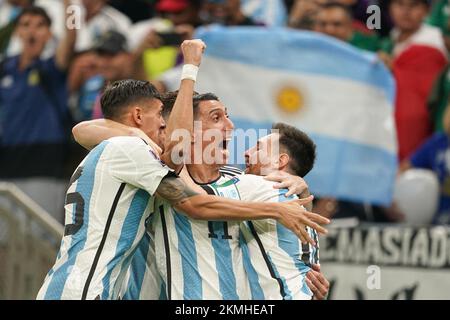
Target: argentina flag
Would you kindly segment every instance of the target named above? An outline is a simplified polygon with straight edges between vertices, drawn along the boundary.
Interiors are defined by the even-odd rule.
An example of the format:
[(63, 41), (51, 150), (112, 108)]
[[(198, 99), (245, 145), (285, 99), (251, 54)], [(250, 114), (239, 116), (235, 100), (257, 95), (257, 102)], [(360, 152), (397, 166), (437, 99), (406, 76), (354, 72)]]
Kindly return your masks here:
[[(275, 28), (235, 27), (229, 28), (215, 27), (200, 29), (196, 35), (208, 44), (198, 77), (197, 92), (215, 92), (227, 108), (236, 129), (269, 128), (273, 122), (285, 122), (307, 132), (317, 145), (317, 160), (314, 168), (305, 178), (315, 196), (329, 196), (341, 199), (389, 206), (392, 199), (392, 191), (397, 168), (397, 148), (394, 113), (395, 84), (391, 74), (374, 54), (362, 51), (338, 40), (312, 32)], [(236, 163), (243, 164), (242, 151)]]

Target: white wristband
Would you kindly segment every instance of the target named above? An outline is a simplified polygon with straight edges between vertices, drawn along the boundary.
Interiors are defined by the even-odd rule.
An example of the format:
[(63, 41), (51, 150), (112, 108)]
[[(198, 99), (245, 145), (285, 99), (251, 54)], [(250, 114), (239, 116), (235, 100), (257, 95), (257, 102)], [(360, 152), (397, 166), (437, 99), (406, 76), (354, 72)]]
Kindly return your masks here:
[(192, 80), (195, 82), (196, 80), (199, 68), (199, 67), (192, 64), (185, 64), (184, 66), (183, 64), (181, 80), (188, 79)]

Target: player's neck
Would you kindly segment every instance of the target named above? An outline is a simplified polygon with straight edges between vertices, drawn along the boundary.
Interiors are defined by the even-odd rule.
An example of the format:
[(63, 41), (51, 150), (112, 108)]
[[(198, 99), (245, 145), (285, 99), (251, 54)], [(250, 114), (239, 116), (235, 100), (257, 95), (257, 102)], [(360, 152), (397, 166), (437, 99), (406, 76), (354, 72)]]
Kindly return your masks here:
[(211, 183), (219, 179), (220, 175), (220, 165), (211, 164), (191, 164), (186, 166), (189, 174), (196, 184), (206, 184)]

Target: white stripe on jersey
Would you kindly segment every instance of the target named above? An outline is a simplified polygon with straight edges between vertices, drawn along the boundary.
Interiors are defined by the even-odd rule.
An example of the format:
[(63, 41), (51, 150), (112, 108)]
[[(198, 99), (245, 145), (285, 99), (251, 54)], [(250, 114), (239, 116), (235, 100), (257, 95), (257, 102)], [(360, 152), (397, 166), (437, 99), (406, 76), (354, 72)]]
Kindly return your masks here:
[(145, 231), (145, 220), (153, 210), (152, 196), (161, 180), (170, 171), (159, 160), (152, 149), (141, 139), (134, 137), (117, 137), (105, 141), (91, 151), (74, 173), (66, 197), (66, 223), (65, 232), (55, 265), (49, 272), (38, 294), (37, 299), (113, 299), (117, 297), (134, 251)]

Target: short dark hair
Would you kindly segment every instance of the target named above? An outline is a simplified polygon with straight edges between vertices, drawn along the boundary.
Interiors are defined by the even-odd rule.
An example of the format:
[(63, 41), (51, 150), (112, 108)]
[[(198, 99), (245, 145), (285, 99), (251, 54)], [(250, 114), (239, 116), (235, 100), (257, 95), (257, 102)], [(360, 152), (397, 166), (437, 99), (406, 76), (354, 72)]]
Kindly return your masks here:
[(161, 100), (160, 94), (154, 86), (147, 81), (143, 81), (130, 79), (126, 79), (113, 82), (107, 86), (101, 98), (101, 107), (104, 117), (108, 119), (116, 119), (120, 118), (127, 107), (142, 100), (149, 99), (156, 99)]
[[(164, 106), (163, 115), (164, 118), (167, 118), (170, 114), (172, 110), (176, 100), (178, 94), (178, 90), (176, 91), (167, 92), (161, 95), (161, 100)], [(212, 100), (219, 101), (219, 98), (215, 94), (211, 93), (200, 94), (194, 91), (193, 100), (193, 106), (194, 118), (196, 118), (198, 110), (199, 105), (201, 101), (207, 101)]]
[(219, 101), (219, 98), (214, 94), (209, 92), (209, 93), (200, 94), (194, 95), (193, 99), (193, 103), (194, 113), (197, 108), (197, 111), (200, 103), (200, 102), (204, 101), (208, 101), (212, 100), (215, 101)]
[(31, 6), (23, 9), (20, 13), (16, 18), (14, 23), (16, 27), (17, 26), (21, 18), (26, 15), (41, 16), (44, 20), (47, 26), (50, 27), (52, 22), (50, 17), (46, 11), (46, 10), (41, 7), (37, 6)]
[(339, 9), (343, 10), (350, 19), (352, 19), (353, 15), (352, 11), (350, 7), (344, 4), (337, 2), (329, 2), (322, 4), (319, 8), (324, 10), (331, 9)]
[(316, 145), (306, 133), (292, 126), (282, 123), (274, 123), (272, 129), (278, 130), (279, 136), (280, 149), (283, 147), (290, 157), (289, 167), (297, 176), (303, 177), (312, 170), (316, 157)]

